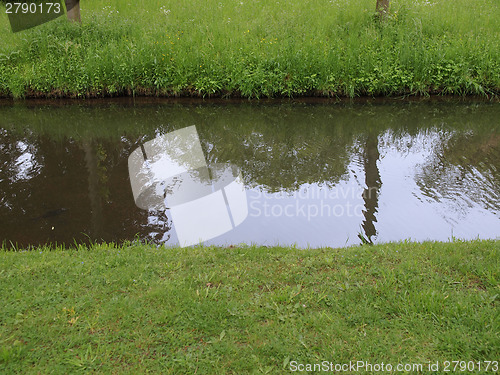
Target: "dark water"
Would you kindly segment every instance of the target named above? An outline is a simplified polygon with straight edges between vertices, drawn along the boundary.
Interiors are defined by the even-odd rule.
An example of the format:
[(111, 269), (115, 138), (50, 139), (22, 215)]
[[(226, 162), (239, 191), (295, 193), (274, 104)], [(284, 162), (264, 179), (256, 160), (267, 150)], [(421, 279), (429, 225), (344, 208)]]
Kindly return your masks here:
[(295, 244), (300, 247), (341, 246), (361, 243), (406, 240), (448, 240), (453, 238), (500, 238), (500, 104), (481, 102), (426, 102), (304, 103), (196, 103), (192, 104), (129, 102), (39, 104), (27, 103), (4, 103), (0, 105), (0, 241), (26, 246), (47, 243), (66, 244), (143, 239), (175, 245), (177, 237), (169, 210), (144, 210), (136, 206), (132, 192), (128, 167), (128, 156), (142, 144), (163, 134), (195, 124), (208, 165), (227, 163), (239, 168), (246, 190), (248, 215), (242, 223), (228, 233), (205, 242), (209, 244)]

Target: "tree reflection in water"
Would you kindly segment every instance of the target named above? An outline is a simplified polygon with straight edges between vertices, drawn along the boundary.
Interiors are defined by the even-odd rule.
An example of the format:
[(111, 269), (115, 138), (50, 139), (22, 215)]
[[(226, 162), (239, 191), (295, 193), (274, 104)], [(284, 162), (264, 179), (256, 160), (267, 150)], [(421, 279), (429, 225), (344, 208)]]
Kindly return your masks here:
[[(120, 241), (138, 238), (158, 241), (168, 239), (172, 226), (165, 212), (145, 212), (135, 206), (130, 186), (127, 158), (138, 145), (163, 133), (196, 124), (208, 163), (231, 163), (241, 170), (247, 187), (268, 192), (295, 192), (311, 183), (329, 190), (349, 179), (349, 165), (360, 156), (359, 173), (364, 169), (364, 181), (358, 182), (363, 190), (363, 216), (353, 230), (371, 244), (383, 236), (381, 228), (387, 231), (386, 205), (393, 199), (384, 195), (382, 187), (392, 183), (385, 175), (385, 154), (418, 153), (417, 146), (425, 148), (426, 159), (407, 173), (413, 185), (397, 187), (402, 190), (416, 187), (419, 191), (411, 192), (444, 207), (451, 216), (457, 208), (485, 213), (481, 209), (499, 216), (500, 166), (498, 105), (453, 104), (351, 105), (340, 104), (318, 105), (294, 104), (266, 105), (241, 104), (215, 105), (146, 104), (58, 105), (0, 105), (0, 239), (25, 245), (49, 242), (66, 243), (104, 240)], [(325, 230), (319, 234), (339, 247), (346, 241)], [(283, 237), (295, 235), (292, 228)], [(485, 221), (483, 227), (494, 225)]]

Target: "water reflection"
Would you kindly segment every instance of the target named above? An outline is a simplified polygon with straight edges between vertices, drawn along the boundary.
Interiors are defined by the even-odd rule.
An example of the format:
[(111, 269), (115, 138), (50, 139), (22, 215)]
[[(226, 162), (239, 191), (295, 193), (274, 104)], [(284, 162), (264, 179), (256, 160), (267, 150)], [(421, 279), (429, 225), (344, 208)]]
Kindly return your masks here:
[(85, 164), (88, 174), (88, 197), (90, 201), (91, 220), (90, 221), (90, 231), (89, 235), (93, 238), (99, 238), (102, 236), (102, 232), (104, 225), (103, 208), (102, 206), (103, 200), (108, 200), (109, 192), (106, 188), (107, 172), (106, 168), (103, 164), (106, 158), (106, 153), (100, 145), (88, 140), (83, 140), (81, 143), (81, 147), (84, 152), (84, 158)]
[[(231, 165), (241, 172), (241, 180), (248, 191), (248, 218), (232, 231), (206, 242), (217, 244), (241, 243), (294, 244), (301, 246), (340, 246), (364, 242), (380, 242), (406, 239), (423, 240), (446, 240), (453, 236), (464, 238), (497, 238), (500, 232), (499, 175), (500, 162), (499, 105), (484, 103), (434, 103), (326, 105), (286, 104), (280, 105), (231, 104), (222, 106), (208, 105), (144, 104), (128, 105), (117, 104), (44, 106), (3, 105), (0, 110), (0, 240), (16, 242), (23, 246), (48, 242), (67, 243), (97, 241), (120, 241), (140, 238), (170, 244), (179, 243), (171, 211), (149, 206), (146, 211), (136, 206), (128, 172), (128, 156), (143, 145), (161, 135), (196, 124), (203, 153), (208, 165)], [(177, 178), (169, 182), (170, 190), (184, 191)]]
[(363, 212), (364, 218), (362, 225), (363, 231), (358, 236), (363, 243), (373, 244), (373, 240), (372, 237), (375, 237), (377, 232), (375, 227), (377, 208), (378, 210), (378, 197), (380, 188), (382, 183), (379, 170), (377, 165), (380, 155), (378, 149), (378, 140), (376, 134), (369, 134), (364, 146), (363, 159), (363, 163), (365, 175), (365, 188), (363, 193), (363, 197), (365, 209)]
[(499, 194), (500, 178), (500, 135), (493, 131), (480, 134), (471, 133), (461, 134), (453, 133), (447, 134), (435, 148), (432, 155), (417, 173), (419, 186), (425, 196), (435, 201), (442, 202), (446, 201), (450, 210), (460, 211), (465, 214), (478, 205), (493, 213), (500, 214), (500, 198)]
[(147, 142), (132, 152), (128, 159), (131, 186), (136, 204), (139, 208), (158, 211), (169, 210), (180, 246), (188, 246), (200, 243), (221, 235), (233, 229), (245, 220), (248, 213), (246, 193), (240, 172), (237, 167), (227, 164), (207, 165), (195, 125), (158, 136), (154, 139)]

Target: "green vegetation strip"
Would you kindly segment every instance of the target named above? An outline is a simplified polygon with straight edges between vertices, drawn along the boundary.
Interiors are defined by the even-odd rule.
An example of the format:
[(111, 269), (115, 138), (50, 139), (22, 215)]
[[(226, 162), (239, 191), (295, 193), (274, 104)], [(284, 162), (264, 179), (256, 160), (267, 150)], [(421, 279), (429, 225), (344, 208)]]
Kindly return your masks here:
[(324, 360), (340, 363), (359, 360), (374, 363), (424, 363), (449, 360), (480, 361), (500, 359), (500, 319), (499, 315), (500, 241), (454, 241), (449, 243), (399, 243), (338, 249), (315, 249), (248, 247), (224, 248), (210, 247), (168, 248), (129, 243), (119, 247), (111, 244), (69, 249), (36, 248), (30, 251), (0, 251), (0, 283), (2, 303), (0, 311), (0, 373), (71, 373), (81, 370), (103, 373), (227, 374), (258, 373), (289, 373), (291, 363), (317, 363)]
[(63, 17), (38, 27), (17, 33), (11, 33), (4, 5), (0, 3), (0, 95), (12, 97), (98, 97), (114, 95), (203, 96), (224, 96), (263, 97), (312, 95), (330, 96), (447, 94), (497, 96), (500, 91), (500, 3), (496, 0), (391, 0), (390, 14), (383, 23), (375, 15), (375, 0), (340, 1), (336, 0), (245, 1), (240, 0), (172, 1), (85, 0), (81, 2), (83, 25), (71, 24)]

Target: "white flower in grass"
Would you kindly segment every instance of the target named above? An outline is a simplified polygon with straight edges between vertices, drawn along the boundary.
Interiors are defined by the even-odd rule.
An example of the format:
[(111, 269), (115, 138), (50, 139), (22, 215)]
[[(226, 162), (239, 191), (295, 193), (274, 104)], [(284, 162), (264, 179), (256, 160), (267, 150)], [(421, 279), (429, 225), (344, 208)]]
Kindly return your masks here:
[(160, 10), (163, 14), (168, 16), (170, 12), (170, 9), (167, 9), (166, 6), (162, 6), (160, 9)]

